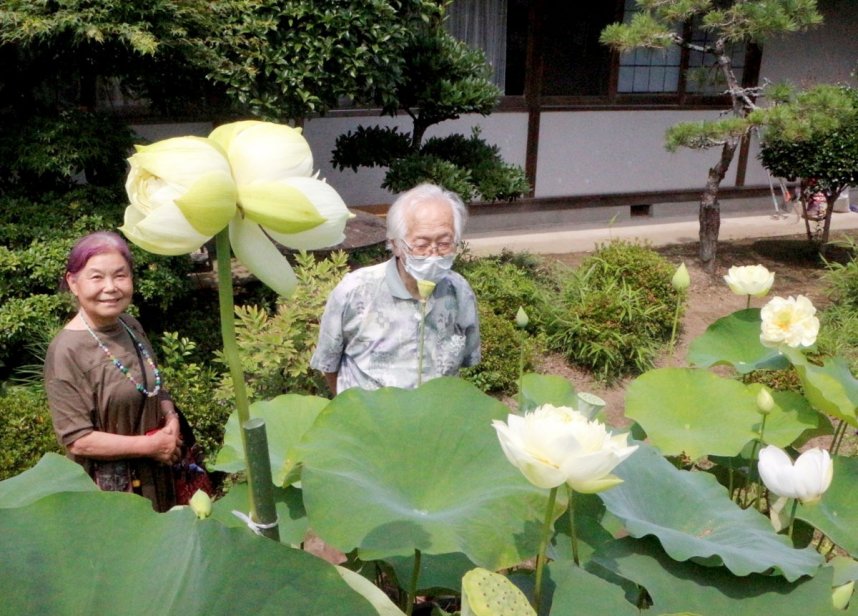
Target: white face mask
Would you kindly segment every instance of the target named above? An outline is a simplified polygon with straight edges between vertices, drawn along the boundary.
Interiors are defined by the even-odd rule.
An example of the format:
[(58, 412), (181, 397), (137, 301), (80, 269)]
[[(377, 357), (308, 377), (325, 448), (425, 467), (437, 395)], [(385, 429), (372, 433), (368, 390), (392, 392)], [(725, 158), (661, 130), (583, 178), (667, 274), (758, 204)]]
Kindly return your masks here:
[(426, 280), (435, 283), (439, 282), (446, 277), (451, 269), (455, 259), (456, 253), (445, 256), (429, 256), (420, 258), (406, 254), (404, 263), (405, 269), (411, 276), (418, 280)]

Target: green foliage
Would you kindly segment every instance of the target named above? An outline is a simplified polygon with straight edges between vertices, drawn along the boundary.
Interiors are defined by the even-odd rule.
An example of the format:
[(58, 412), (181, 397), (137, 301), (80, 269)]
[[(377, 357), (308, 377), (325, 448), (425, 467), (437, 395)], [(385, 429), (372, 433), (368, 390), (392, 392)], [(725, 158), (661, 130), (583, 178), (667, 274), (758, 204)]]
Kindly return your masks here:
[(853, 253), (846, 263), (831, 262), (827, 264), (828, 271), (824, 277), (829, 286), (829, 295), (832, 301), (820, 315), (821, 326), (818, 341), (819, 348), (831, 355), (841, 355), (847, 360), (853, 373), (858, 373), (858, 245), (851, 241), (847, 244)]
[[(293, 296), (280, 302), (274, 313), (254, 305), (236, 306), (236, 338), (244, 370), (249, 399), (254, 400), (270, 399), (284, 393), (328, 393), (323, 378), (318, 372), (308, 367), (318, 337), (319, 321), (329, 294), (347, 271), (347, 256), (339, 251), (318, 262), (312, 254), (297, 253), (295, 270), (299, 283)], [(232, 381), (229, 374), (224, 374), (216, 395), (217, 400), (231, 400), (233, 395)]]
[(459, 195), (464, 201), (468, 201), (472, 198), (474, 191), (469, 170), (460, 168), (449, 162), (434, 156), (427, 156), (420, 153), (412, 153), (404, 157), (389, 162), (389, 170), (382, 183), (382, 188), (395, 192), (401, 192), (409, 189), (423, 182), (429, 182), (437, 184)]
[(199, 446), (208, 459), (212, 460), (223, 442), (226, 421), (232, 409), (232, 405), (222, 400), (215, 400), (214, 392), (220, 377), (213, 367), (196, 362), (193, 358), (197, 346), (195, 342), (174, 332), (164, 332), (159, 341), (159, 366), (165, 385), (175, 404), (184, 414), (193, 428)]
[(0, 415), (3, 419), (0, 423), (0, 481), (19, 474), (36, 464), (46, 452), (62, 452), (53, 431), (52, 422), (44, 390), (39, 386), (26, 387), (14, 386), (0, 389)]
[(392, 93), (400, 82), (406, 57), (405, 48), (411, 39), (413, 27), (438, 11), (436, 3), (423, 0), (401, 0), (397, 2), (382, 0), (232, 0), (210, 4), (212, 23), (217, 25), (207, 42), (214, 57), (214, 68), (209, 76), (225, 87), (231, 96), (255, 115), (270, 120), (297, 119), (335, 107), (343, 96), (360, 101), (376, 101), (385, 106), (392, 104)]
[(114, 115), (73, 110), (65, 110), (57, 114), (31, 116), (15, 114), (4, 123), (0, 115), (0, 177), (0, 189), (14, 185), (40, 192), (52, 187), (60, 189), (71, 187), (82, 177), (91, 184), (100, 185), (119, 184), (125, 172), (127, 155), (135, 141), (135, 135), (125, 122)]
[(480, 128), (474, 127), (469, 138), (456, 134), (445, 137), (434, 137), (427, 140), (421, 148), (421, 155), (438, 157), (470, 172), (470, 180), (474, 187), (471, 198), (486, 201), (510, 201), (529, 191), (529, 186), (523, 171), (520, 167), (504, 164), (499, 147), (485, 142), (480, 136)]
[(350, 131), (337, 137), (331, 162), (337, 169), (342, 170), (348, 168), (356, 172), (360, 166), (371, 167), (378, 167), (387, 166), (391, 161), (407, 156), (411, 149), (410, 145), (411, 139), (409, 135), (399, 132), (398, 127), (384, 127), (376, 126), (370, 127), (358, 126), (354, 132)]
[(488, 201), (516, 199), (530, 190), (522, 168), (503, 163), (498, 147), (484, 142), (476, 128), (469, 138), (458, 134), (424, 141), (425, 132), (432, 125), (469, 113), (490, 114), (501, 92), (489, 79), (489, 69), (483, 53), (470, 48), (447, 33), (438, 18), (432, 18), (415, 26), (414, 35), (405, 50), (403, 72), (388, 102), (383, 105), (383, 114), (394, 116), (403, 110), (414, 120), (411, 135), (400, 134), (396, 128), (360, 127), (337, 138), (332, 161), (338, 169), (383, 166), (389, 168), (381, 187), (396, 192), (402, 192), (422, 182), (436, 183), (458, 194), (466, 201), (478, 199)]
[(531, 337), (525, 332), (516, 328), (514, 321), (497, 315), (491, 302), (478, 302), (480, 325), (482, 359), (476, 366), (465, 368), (461, 371), (461, 376), (475, 385), (484, 392), (490, 393), (494, 392), (510, 395), (517, 391), (522, 348), (524, 345), (524, 370), (528, 371), (533, 369), (533, 357), (538, 345), (537, 340)]
[[(552, 276), (563, 276), (561, 272), (548, 271), (539, 259), (525, 253), (513, 253), (506, 251), (499, 256), (494, 257), (466, 258), (457, 260), (456, 268), (468, 281), (474, 291), (480, 305), (489, 307), (498, 318), (511, 324), (515, 324), (515, 317), (519, 307), (523, 307), (531, 320), (526, 331), (536, 334), (543, 332), (550, 317), (548, 307), (556, 290)], [(485, 329), (481, 322), (481, 332)]]
[(604, 246), (582, 263), (575, 277), (571, 278), (563, 292), (561, 301), (548, 328), (550, 347), (562, 353), (572, 362), (590, 370), (600, 379), (609, 382), (627, 374), (643, 372), (651, 367), (658, 351), (670, 338), (677, 299), (677, 295), (671, 284), (674, 267), (657, 253), (646, 246), (617, 241)]
[(858, 183), (858, 89), (844, 87), (822, 86), (799, 94), (790, 100), (774, 107), (767, 117), (767, 124), (759, 157), (766, 168), (774, 175), (790, 179), (813, 179), (818, 188), (838, 195), (847, 185)]

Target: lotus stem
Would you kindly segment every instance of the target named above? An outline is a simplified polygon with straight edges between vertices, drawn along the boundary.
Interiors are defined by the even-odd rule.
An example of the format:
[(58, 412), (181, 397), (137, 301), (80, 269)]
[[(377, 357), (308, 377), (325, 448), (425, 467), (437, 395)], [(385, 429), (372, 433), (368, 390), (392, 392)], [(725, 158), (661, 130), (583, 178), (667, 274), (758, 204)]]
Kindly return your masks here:
[(751, 295), (749, 293), (747, 296), (746, 306), (746, 310), (750, 308), (751, 299)]
[(558, 488), (554, 487), (550, 492), (542, 529), (542, 533), (537, 558), (536, 573), (533, 606), (538, 615), (541, 601), (542, 591), (542, 581), (543, 573), (546, 557), (547, 546), (551, 530), (553, 513)]
[(257, 502), (258, 495), (266, 493), (265, 486), (259, 489), (257, 477), (251, 470), (250, 449), (244, 427), (250, 418), (249, 409), (250, 405), (245, 386), (244, 374), (235, 337), (234, 306), (231, 261), (231, 254), (228, 227), (216, 234), (216, 256), (220, 318), (224, 357), (228, 366), (232, 380), (236, 406), (244, 455), (247, 481), (250, 488), (250, 518), (257, 523), (267, 523), (259, 518), (259, 511), (274, 511), (273, 492), (266, 490), (271, 499), (270, 503), (261, 504)]
[(419, 341), (418, 362), (417, 387), (420, 387), (422, 383), (423, 361), (425, 333), (425, 320), (426, 316), (427, 302), (424, 298), (420, 300), (421, 310), (421, 318), (419, 328)]
[(846, 432), (846, 423), (841, 419), (834, 433), (829, 451), (832, 456), (836, 455), (839, 450)]
[(755, 495), (751, 505), (762, 511), (762, 495), (763, 489), (759, 479), (758, 462), (757, 458), (760, 446), (764, 441), (764, 432), (766, 423), (767, 415), (762, 415), (761, 427), (759, 433), (759, 439), (755, 441), (752, 450), (750, 464), (751, 466), (750, 471), (751, 475), (749, 478), (754, 482), (755, 488)]
[(798, 499), (793, 499), (792, 507), (791, 508), (789, 525), (788, 530), (788, 536), (791, 542), (792, 542), (795, 517), (796, 512), (798, 503)]
[(409, 585), (407, 603), (405, 612), (407, 616), (412, 616), (414, 605), (416, 599), (417, 585), (421, 563), (421, 550), (415, 549), (414, 563), (411, 578)]
[(678, 293), (677, 299), (673, 322), (671, 335), (670, 342), (669, 346), (671, 354), (673, 353), (675, 344), (678, 325), (679, 317), (682, 301), (682, 295)]
[(567, 486), (568, 496), (568, 510), (570, 529), (570, 534), (573, 558), (574, 563), (580, 567), (579, 551), (578, 549), (577, 534), (575, 520), (575, 510), (574, 491), (571, 487)]
[(524, 332), (520, 336), (520, 345), (518, 379), (518, 409), (519, 413), (523, 412), (524, 406), (524, 399), (522, 387), (523, 383), (523, 379), (525, 358), (525, 341)]

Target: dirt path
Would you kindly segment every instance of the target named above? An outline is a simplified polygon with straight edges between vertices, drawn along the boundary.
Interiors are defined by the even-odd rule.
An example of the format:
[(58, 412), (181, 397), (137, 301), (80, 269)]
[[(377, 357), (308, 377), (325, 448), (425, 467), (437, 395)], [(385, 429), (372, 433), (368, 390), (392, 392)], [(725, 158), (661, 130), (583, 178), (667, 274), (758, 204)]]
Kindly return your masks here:
[[(685, 357), (689, 343), (704, 332), (709, 325), (719, 318), (745, 307), (746, 298), (734, 295), (723, 280), (723, 276), (731, 266), (762, 264), (775, 273), (775, 282), (768, 298), (752, 299), (751, 306), (760, 307), (774, 295), (785, 297), (802, 294), (810, 298), (817, 308), (823, 308), (829, 300), (826, 294), (825, 267), (808, 244), (804, 236), (789, 236), (779, 238), (735, 240), (719, 244), (718, 265), (714, 276), (708, 274), (701, 268), (697, 259), (697, 244), (685, 244), (662, 247), (656, 249), (677, 267), (683, 261), (689, 271), (692, 283), (678, 341), (674, 355), (663, 354), (656, 362), (656, 367), (686, 366)], [(609, 423), (621, 428), (629, 423), (623, 415), (625, 390), (632, 378), (627, 378), (610, 387), (593, 380), (588, 373), (567, 365), (562, 356), (550, 356), (544, 357), (538, 372), (561, 375), (572, 381), (577, 390), (593, 393), (605, 399)], [(590, 253), (572, 253), (545, 256), (576, 267)], [(846, 254), (844, 250), (834, 249), (829, 254), (829, 259), (844, 259)]]

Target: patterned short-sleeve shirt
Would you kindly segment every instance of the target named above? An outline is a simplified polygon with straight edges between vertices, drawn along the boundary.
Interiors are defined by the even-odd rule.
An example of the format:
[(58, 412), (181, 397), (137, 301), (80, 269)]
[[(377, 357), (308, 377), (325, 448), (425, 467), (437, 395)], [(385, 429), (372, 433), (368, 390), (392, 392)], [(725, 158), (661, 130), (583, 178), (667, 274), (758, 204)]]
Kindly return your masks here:
[[(372, 389), (389, 386), (413, 389), (417, 384), (419, 338), (423, 307), (421, 302), (410, 295), (400, 277), (394, 258), (384, 263), (359, 269), (346, 275), (329, 297), (321, 322), (318, 344), (310, 363), (312, 367), (323, 372), (337, 372), (337, 390), (341, 391), (353, 387)], [(480, 359), (480, 337), (475, 295), (467, 282), (460, 274), (451, 271), (436, 287), (426, 302), (422, 369), (424, 382), (432, 378), (455, 375), (460, 368), (477, 364)]]

